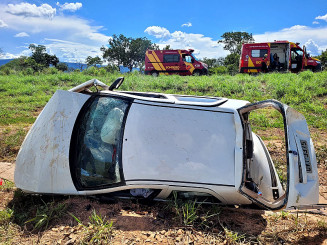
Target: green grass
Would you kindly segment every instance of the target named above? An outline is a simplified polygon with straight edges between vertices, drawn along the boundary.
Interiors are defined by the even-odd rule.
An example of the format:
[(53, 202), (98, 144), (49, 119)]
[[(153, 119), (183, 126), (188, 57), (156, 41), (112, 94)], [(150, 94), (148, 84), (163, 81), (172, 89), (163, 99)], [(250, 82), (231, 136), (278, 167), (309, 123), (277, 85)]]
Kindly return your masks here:
[[(79, 72), (51, 74), (27, 75), (18, 74), (6, 75), (0, 75), (0, 159), (10, 161), (15, 157), (28, 130), (27, 126), (31, 125), (35, 120), (38, 114), (57, 89), (67, 90), (95, 77), (105, 83), (110, 84), (119, 76), (124, 76), (125, 80), (119, 90), (161, 92), (166, 93), (224, 97), (245, 100), (253, 102), (269, 99), (277, 99), (299, 111), (305, 116), (309, 126), (323, 129), (327, 129), (327, 71), (316, 73), (306, 71), (299, 74), (288, 73), (284, 74), (274, 73), (251, 76), (247, 74), (238, 74), (234, 76), (226, 75), (198, 76), (160, 76), (156, 78), (149, 76), (142, 75), (136, 72), (128, 74), (111, 73), (96, 75), (95, 76)], [(253, 113), (252, 127), (261, 129), (272, 127), (282, 127), (282, 122), (278, 117), (278, 112), (271, 110), (263, 113)]]
[(67, 206), (63, 203), (60, 203), (56, 204), (55, 202), (47, 203), (45, 203), (42, 199), (43, 205), (37, 206), (36, 214), (33, 218), (26, 221), (25, 223), (32, 223), (34, 227), (33, 231), (34, 230), (43, 230), (47, 229), (51, 221), (62, 218), (66, 213)]
[[(298, 110), (306, 116), (309, 125), (320, 128), (327, 128), (327, 112), (326, 108), (327, 100), (327, 72), (314, 73), (307, 71), (299, 74), (281, 74), (277, 73), (263, 74), (256, 76), (250, 76), (246, 74), (239, 74), (235, 76), (225, 75), (202, 76), (198, 77), (188, 76), (160, 76), (157, 78), (141, 75), (137, 73), (125, 74), (125, 81), (120, 90), (145, 91), (160, 92), (182, 94), (203, 95), (224, 97), (247, 100), (253, 102), (268, 99), (276, 99), (293, 107)], [(57, 89), (67, 89), (93, 78), (94, 76), (73, 72), (74, 73), (43, 74), (32, 76), (16, 75), (0, 76), (0, 125), (4, 125), (24, 123), (32, 123), (35, 119), (36, 111), (43, 107)], [(117, 73), (103, 76), (95, 76), (98, 79), (109, 84), (116, 78), (121, 75)]]
[(91, 215), (90, 217), (89, 215), (89, 221), (88, 225), (83, 225), (83, 224), (74, 214), (70, 213), (69, 213), (78, 223), (80, 225), (84, 228), (83, 233), (82, 244), (110, 244), (110, 241), (113, 235), (113, 221), (108, 221), (107, 222), (106, 217), (102, 217), (101, 215), (96, 213), (96, 210), (93, 209)]

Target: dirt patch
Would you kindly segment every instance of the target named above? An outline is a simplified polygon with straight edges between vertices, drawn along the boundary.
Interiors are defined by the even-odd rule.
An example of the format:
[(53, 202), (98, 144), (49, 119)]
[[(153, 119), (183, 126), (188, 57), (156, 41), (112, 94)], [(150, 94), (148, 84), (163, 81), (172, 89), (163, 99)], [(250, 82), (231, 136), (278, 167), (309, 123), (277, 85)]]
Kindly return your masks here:
[[(173, 211), (169, 209), (166, 203), (156, 203), (152, 205), (142, 205), (126, 199), (113, 204), (103, 203), (88, 198), (78, 197), (45, 197), (44, 202), (53, 201), (57, 203), (64, 203), (68, 206), (66, 215), (59, 219), (53, 220), (45, 230), (39, 231), (33, 231), (33, 227), (23, 224), (11, 223), (6, 231), (0, 231), (0, 242), (8, 242), (12, 244), (79, 244), (87, 232), (93, 227), (89, 225), (93, 210), (96, 210), (97, 214), (109, 221), (113, 221), (113, 230), (110, 239), (106, 241), (110, 244), (235, 244), (246, 242), (250, 243), (275, 244), (327, 244), (327, 217), (323, 215), (294, 212), (276, 212), (239, 208), (221, 207), (217, 216), (212, 219), (212, 225), (206, 229), (195, 226), (180, 226)], [(18, 200), (14, 193), (15, 189), (0, 193), (4, 197), (0, 202), (0, 210), (10, 207)], [(84, 226), (79, 224), (70, 214), (74, 214)], [(159, 214), (161, 210), (166, 210), (166, 215)], [(10, 237), (9, 231), (14, 232)], [(4, 240), (5, 236), (9, 239)]]
[[(101, 243), (120, 244), (236, 244), (240, 243), (283, 244), (327, 244), (327, 220), (326, 211), (319, 214), (317, 210), (310, 213), (296, 212), (276, 212), (230, 207), (221, 207), (214, 210), (204, 206), (195, 226), (186, 226), (181, 223), (172, 206), (165, 203), (156, 203), (149, 205), (142, 205), (137, 202), (129, 200), (122, 200), (115, 203), (102, 203), (97, 200), (85, 197), (41, 196), (25, 195), (13, 188), (0, 188), (0, 212), (10, 209), (19, 210), (8, 224), (0, 224), (0, 243), (19, 244), (79, 244), (92, 228), (90, 218), (95, 209), (96, 214), (108, 221), (113, 221), (113, 229), (109, 239)], [(323, 130), (311, 129), (311, 133), (319, 160), (318, 168), (320, 185), (320, 202), (327, 203), (327, 170), (326, 166), (327, 156), (326, 146), (327, 140), (327, 132)], [(263, 138), (275, 161), (285, 162), (285, 147), (283, 130), (277, 129), (268, 129), (270, 130), (256, 132)], [(25, 223), (29, 219), (34, 217), (46, 207), (51, 205), (65, 204), (65, 215), (52, 219), (46, 229), (34, 230), (34, 223)], [(207, 218), (205, 225), (198, 225)], [(214, 214), (210, 219), (205, 214)], [(73, 216), (77, 218), (83, 225), (79, 224)]]

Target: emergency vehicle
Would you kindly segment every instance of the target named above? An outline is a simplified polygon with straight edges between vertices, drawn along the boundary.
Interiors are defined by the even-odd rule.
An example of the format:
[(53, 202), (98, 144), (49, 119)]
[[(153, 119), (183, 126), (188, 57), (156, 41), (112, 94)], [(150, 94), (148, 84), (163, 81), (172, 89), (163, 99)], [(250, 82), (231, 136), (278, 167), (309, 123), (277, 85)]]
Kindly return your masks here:
[(256, 73), (260, 72), (283, 71), (299, 72), (304, 70), (321, 71), (321, 63), (318, 59), (310, 57), (310, 54), (306, 52), (306, 47), (300, 48), (299, 43), (295, 43), (287, 41), (274, 41), (276, 42), (256, 43), (248, 43), (242, 45), (242, 50), (240, 58), (239, 69), (240, 73)]
[(194, 49), (190, 49), (188, 50), (147, 50), (145, 57), (145, 74), (156, 76), (160, 74), (171, 75), (171, 74), (184, 75), (204, 75), (208, 73), (208, 68), (207, 64), (197, 60), (197, 58), (193, 55)]

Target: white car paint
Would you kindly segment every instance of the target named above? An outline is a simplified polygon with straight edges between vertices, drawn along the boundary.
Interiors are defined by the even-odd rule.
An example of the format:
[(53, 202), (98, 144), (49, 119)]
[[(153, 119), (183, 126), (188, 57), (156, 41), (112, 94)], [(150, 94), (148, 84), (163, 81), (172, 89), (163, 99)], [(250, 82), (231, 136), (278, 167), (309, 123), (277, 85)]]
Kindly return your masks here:
[[(67, 91), (57, 91), (50, 100), (38, 117), (23, 143), (16, 160), (15, 182), (17, 186), (27, 192), (38, 193), (88, 195), (106, 193), (137, 188), (146, 188), (161, 189), (158, 198), (167, 198), (173, 190), (186, 191), (198, 191), (213, 195), (224, 204), (249, 204), (253, 202), (272, 209), (318, 204), (318, 178), (317, 165), (313, 145), (305, 119), (300, 113), (276, 101), (267, 101), (251, 104), (246, 101), (221, 98), (203, 98), (188, 96), (140, 93), (123, 91), (119, 92), (104, 90), (97, 94), (80, 93), (93, 84), (107, 89), (108, 86), (94, 79)], [(124, 181), (118, 185), (89, 189), (77, 188), (71, 171), (70, 150), (75, 147), (71, 142), (74, 127), (79, 127), (77, 118), (87, 101), (92, 100), (92, 95), (128, 98), (131, 102), (122, 136), (122, 166)], [(288, 165), (288, 188), (284, 191), (277, 177), (276, 187), (272, 187), (271, 175), (277, 175), (275, 167), (269, 167), (270, 157), (260, 139), (248, 128), (246, 118), (247, 113), (270, 105), (280, 111), (285, 119)], [(247, 167), (251, 166), (248, 172), (261, 190), (258, 194), (245, 186)], [(107, 123), (101, 137), (108, 143), (116, 141), (117, 135), (113, 138), (107, 132), (111, 128)], [(246, 159), (246, 148), (250, 147), (245, 139), (253, 141), (253, 158)], [(304, 152), (301, 143), (304, 139), (307, 143), (308, 152)], [(275, 198), (272, 189), (278, 190), (279, 198)], [(309, 173), (306, 163), (312, 167)], [(119, 112), (111, 115), (121, 115)]]

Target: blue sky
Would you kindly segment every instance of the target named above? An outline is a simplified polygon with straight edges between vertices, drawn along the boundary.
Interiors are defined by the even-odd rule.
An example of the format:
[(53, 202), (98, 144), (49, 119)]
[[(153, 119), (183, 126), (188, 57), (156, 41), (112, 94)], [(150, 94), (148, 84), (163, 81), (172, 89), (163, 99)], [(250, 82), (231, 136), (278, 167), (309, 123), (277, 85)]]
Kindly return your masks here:
[(49, 53), (57, 55), (61, 61), (78, 62), (83, 62), (88, 55), (95, 56), (101, 56), (100, 46), (106, 45), (113, 34), (123, 34), (129, 37), (146, 37), (162, 47), (168, 44), (173, 48), (194, 48), (197, 56), (201, 58), (206, 57), (215, 58), (227, 56), (228, 52), (224, 50), (222, 45), (217, 43), (223, 33), (230, 31), (245, 31), (253, 34), (256, 42), (279, 40), (288, 40), (305, 44), (307, 48), (314, 56), (327, 49), (327, 0), (303, 1), (276, 0), (272, 1), (218, 1), (169, 0), (163, 1), (126, 1), (98, 0), (71, 2), (45, 1), (41, 0), (27, 1), (11, 0), (13, 1), (0, 0), (0, 47), (3, 51), (2, 58), (13, 58), (22, 55), (29, 55), (28, 45), (32, 43), (45, 45)]

